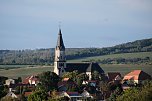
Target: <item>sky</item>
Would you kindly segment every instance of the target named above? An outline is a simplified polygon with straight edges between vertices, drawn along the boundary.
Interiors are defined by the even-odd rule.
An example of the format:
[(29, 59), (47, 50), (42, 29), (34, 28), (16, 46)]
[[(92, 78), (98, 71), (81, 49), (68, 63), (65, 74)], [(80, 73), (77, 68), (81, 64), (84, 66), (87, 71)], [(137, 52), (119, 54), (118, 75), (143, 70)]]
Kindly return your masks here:
[(58, 33), (60, 24), (62, 32), (65, 47), (70, 48), (87, 48), (94, 47), (98, 48), (107, 47), (113, 46), (119, 44), (147, 38), (152, 38), (152, 0), (0, 0), (0, 49), (4, 50), (5, 49), (17, 50), (24, 49), (54, 48), (56, 46)]

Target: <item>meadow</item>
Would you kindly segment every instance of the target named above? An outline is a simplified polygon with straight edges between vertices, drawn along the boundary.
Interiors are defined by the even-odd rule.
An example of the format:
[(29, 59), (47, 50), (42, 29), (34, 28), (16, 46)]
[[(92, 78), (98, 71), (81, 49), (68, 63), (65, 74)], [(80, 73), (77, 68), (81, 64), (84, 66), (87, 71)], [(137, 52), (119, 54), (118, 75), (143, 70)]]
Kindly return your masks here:
[[(11, 78), (15, 78), (20, 77), (24, 78), (30, 75), (34, 75), (47, 71), (53, 71), (53, 66), (33, 66), (35, 67), (25, 66), (26, 67), (22, 66), (24, 67), (13, 69), (4, 70), (0, 70), (0, 76), (5, 76)], [(132, 70), (134, 70), (139, 69), (144, 71), (152, 76), (152, 65), (140, 65), (142, 64), (138, 65), (130, 64), (131, 65), (125, 64), (106, 64), (104, 65), (102, 64), (100, 65), (101, 67), (105, 72), (105, 73), (110, 72), (119, 72), (123, 75), (127, 74), (128, 73)]]
[(152, 76), (152, 65), (147, 65), (143, 64), (137, 65), (139, 64), (103, 64), (105, 65), (102, 64), (100, 65), (101, 67), (105, 72), (105, 73), (110, 72), (120, 72), (122, 75), (123, 76), (133, 70), (142, 70)]
[(22, 66), (22, 64), (20, 68), (8, 69), (9, 70), (1, 69), (0, 72), (0, 76), (5, 76), (11, 78), (15, 78), (20, 77), (24, 78), (30, 75), (34, 75), (47, 71), (52, 71), (53, 69), (53, 67), (51, 66), (31, 66), (33, 67), (29, 66)]
[(116, 58), (123, 58), (127, 59), (134, 58), (144, 58), (148, 57), (152, 59), (152, 52), (138, 52), (136, 53), (128, 53), (114, 54), (107, 55), (97, 56), (87, 57), (79, 59), (68, 60), (68, 62), (80, 62), (84, 61), (95, 60), (96, 61), (100, 59), (101, 61), (109, 58), (113, 59)]

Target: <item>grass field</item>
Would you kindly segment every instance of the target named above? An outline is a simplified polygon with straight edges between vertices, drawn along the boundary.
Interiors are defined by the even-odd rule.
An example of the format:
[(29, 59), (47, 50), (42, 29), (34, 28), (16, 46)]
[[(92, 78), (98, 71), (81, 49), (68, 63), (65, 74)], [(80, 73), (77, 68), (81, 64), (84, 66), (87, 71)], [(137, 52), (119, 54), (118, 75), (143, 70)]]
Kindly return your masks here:
[(126, 58), (124, 59), (133, 58), (141, 58), (150, 57), (152, 60), (152, 52), (139, 52), (137, 53), (130, 53), (116, 54), (107, 55), (99, 56), (87, 57), (80, 59), (67, 60), (69, 61), (67, 62), (77, 62), (88, 61), (93, 59), (96, 60), (100, 59), (101, 61), (105, 59), (112, 58), (110, 59), (117, 58)]
[(14, 78), (21, 77), (23, 78), (29, 75), (33, 75), (41, 73), (45, 71), (49, 71), (53, 70), (53, 67), (51, 66), (36, 66), (32, 67), (28, 67), (13, 69), (5, 70), (1, 70), (0, 72), (0, 76), (5, 76), (10, 78)]
[(122, 75), (123, 76), (133, 70), (142, 70), (152, 76), (152, 65), (139, 65), (129, 64), (131, 65), (125, 64), (112, 64), (114, 65), (108, 64), (104, 64), (106, 65), (100, 65), (105, 72), (105, 73), (110, 72), (120, 72)]
[[(28, 67), (13, 69), (5, 70), (1, 70), (0, 72), (0, 76), (5, 76), (11, 78), (15, 78), (20, 77), (24, 78), (30, 75), (38, 74), (43, 72), (46, 71), (52, 71), (53, 69), (53, 67), (51, 66), (37, 66), (33, 67)], [(144, 71), (152, 76), (152, 65), (130, 65), (126, 64), (128, 65), (124, 64), (123, 65), (121, 64), (113, 65), (109, 64), (111, 65), (100, 65), (105, 72), (105, 73), (110, 72), (119, 72), (123, 75), (129, 73), (131, 70), (140, 69)]]

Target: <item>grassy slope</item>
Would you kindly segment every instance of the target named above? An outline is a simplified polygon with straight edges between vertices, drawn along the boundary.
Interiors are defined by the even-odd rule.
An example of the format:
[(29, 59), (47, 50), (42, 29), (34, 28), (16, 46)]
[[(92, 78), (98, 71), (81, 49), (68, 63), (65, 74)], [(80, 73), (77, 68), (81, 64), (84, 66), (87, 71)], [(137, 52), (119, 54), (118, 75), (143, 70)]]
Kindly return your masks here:
[[(26, 77), (29, 75), (37, 74), (41, 73), (45, 71), (52, 71), (53, 69), (53, 67), (49, 66), (41, 67), (43, 66), (36, 66), (38, 67), (34, 67), (28, 68), (30, 67), (21, 68), (6, 70), (1, 70), (0, 72), (0, 76), (6, 76), (10, 78), (14, 78), (21, 77), (25, 78)], [(152, 65), (135, 65), (131, 64), (133, 65), (124, 64), (118, 65), (120, 64), (110, 65), (112, 64), (107, 64), (105, 65), (101, 65), (102, 69), (106, 72), (104, 73), (111, 72), (119, 72), (123, 75), (126, 74), (132, 70), (139, 69), (143, 70), (144, 71), (152, 76)]]
[(29, 67), (21, 68), (6, 70), (0, 70), (0, 76), (5, 76), (11, 78), (23, 77), (23, 78), (29, 75), (32, 75), (41, 73), (45, 71), (50, 71), (54, 68), (51, 66), (37, 66), (35, 67)]
[(104, 65), (100, 65), (103, 69), (105, 72), (105, 73), (110, 72), (119, 72), (123, 75), (124, 75), (128, 73), (133, 70), (142, 70), (152, 76), (152, 65), (148, 65), (140, 64), (141, 65), (133, 64), (112, 64), (114, 65), (110, 64), (106, 64)]
[[(22, 68), (12, 69), (6, 70), (0, 69), (0, 76), (6, 76), (12, 78), (23, 77), (23, 78), (29, 75), (37, 74), (42, 72), (45, 71), (52, 71), (53, 69), (53, 67), (51, 66), (42, 66), (30, 67), (30, 69), (27, 65), (27, 67), (24, 65), (0, 65), (0, 67), (6, 66), (7, 67), (20, 67)], [(140, 69), (146, 72), (152, 76), (152, 65), (146, 65), (142, 64), (138, 65), (130, 64), (112, 64), (114, 65), (108, 64), (110, 65), (106, 64), (105, 65), (101, 65), (101, 66), (106, 73), (109, 72), (119, 72), (123, 75), (131, 71), (131, 70)], [(99, 60), (110, 58), (116, 58), (120, 57), (131, 58), (141, 58), (148, 57), (152, 58), (152, 52), (142, 52), (138, 53), (132, 53), (116, 54), (101, 56), (91, 57), (80, 59), (67, 61), (70, 62), (77, 62), (86, 61), (92, 59), (101, 59)]]
[(150, 57), (152, 60), (152, 52), (139, 52), (137, 53), (129, 53), (115, 54), (108, 55), (98, 56), (88, 57), (80, 59), (68, 60), (68, 62), (78, 62), (87, 61), (92, 59), (97, 60), (99, 59), (102, 60), (110, 58), (112, 59), (115, 58), (127, 58), (125, 59), (130, 58), (141, 58)]

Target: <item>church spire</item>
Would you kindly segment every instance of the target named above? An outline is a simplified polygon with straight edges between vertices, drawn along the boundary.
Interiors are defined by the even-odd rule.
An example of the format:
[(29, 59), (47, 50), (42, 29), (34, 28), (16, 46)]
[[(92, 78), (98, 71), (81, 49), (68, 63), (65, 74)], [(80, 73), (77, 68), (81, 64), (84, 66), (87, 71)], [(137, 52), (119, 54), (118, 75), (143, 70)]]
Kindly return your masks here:
[(61, 50), (63, 50), (64, 52), (65, 48), (62, 37), (61, 29), (59, 27), (59, 31), (58, 36), (56, 49)]

